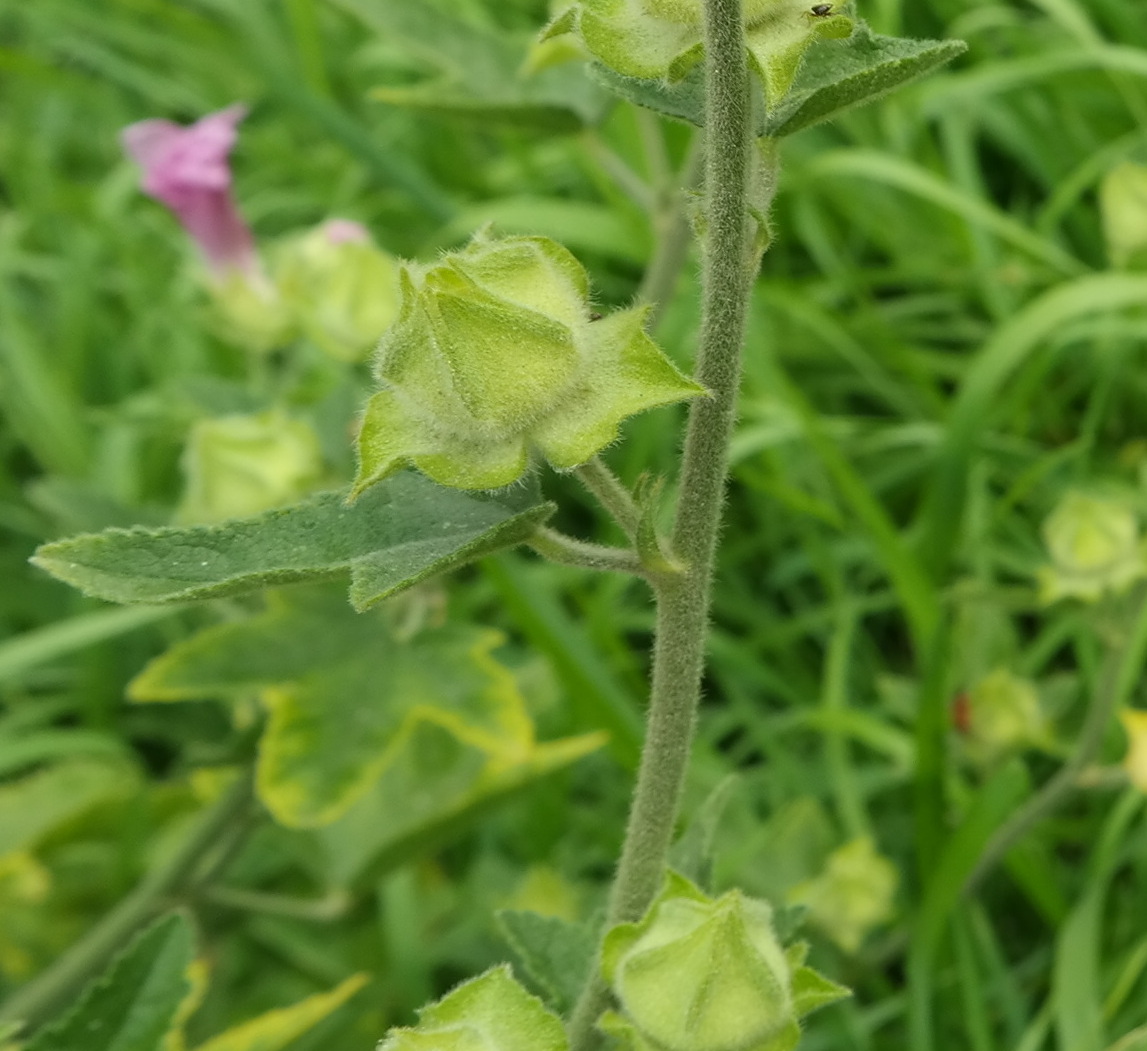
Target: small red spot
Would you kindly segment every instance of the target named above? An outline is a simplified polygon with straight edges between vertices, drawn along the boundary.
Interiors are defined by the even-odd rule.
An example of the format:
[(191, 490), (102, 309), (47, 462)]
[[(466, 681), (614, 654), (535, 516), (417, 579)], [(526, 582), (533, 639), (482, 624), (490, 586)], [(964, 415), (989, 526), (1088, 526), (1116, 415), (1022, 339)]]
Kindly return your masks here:
[(954, 728), (960, 733), (966, 735), (971, 732), (971, 707), (970, 698), (967, 692), (962, 691), (956, 695), (951, 705), (951, 717)]

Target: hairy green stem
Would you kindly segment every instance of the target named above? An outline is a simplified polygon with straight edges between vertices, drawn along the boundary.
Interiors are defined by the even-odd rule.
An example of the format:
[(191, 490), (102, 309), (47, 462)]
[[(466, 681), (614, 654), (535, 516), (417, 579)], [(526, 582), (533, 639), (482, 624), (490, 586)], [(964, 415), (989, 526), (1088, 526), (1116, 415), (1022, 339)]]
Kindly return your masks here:
[(598, 456), (573, 471), (579, 480), (631, 539), (635, 538), (640, 522), (640, 511), (631, 493)]
[(64, 955), (34, 979), (19, 989), (0, 1006), (0, 1022), (21, 1021), (27, 1033), (36, 1030), (73, 1001), (86, 983), (96, 976), (136, 933), (164, 909), (188, 886), (195, 884), (205, 859), (214, 859), (217, 843), (235, 823), (244, 823), (252, 801), (252, 778), (245, 773), (203, 817), (182, 845), (168, 860), (148, 874), (125, 898)]
[(636, 552), (629, 549), (604, 546), (582, 541), (555, 530), (543, 526), (537, 528), (526, 542), (534, 551), (553, 562), (599, 571), (620, 572), (638, 576), (645, 576), (646, 572)]
[(1140, 676), (1147, 653), (1147, 589), (1138, 588), (1134, 598), (1140, 606), (1129, 635), (1109, 645), (1100, 674), (1098, 687), (1090, 701), (1087, 713), (1072, 753), (1056, 773), (996, 830), (987, 843), (962, 889), (963, 896), (970, 896), (1008, 853), (1033, 827), (1056, 810), (1079, 785), (1080, 776), (1098, 753), (1113, 716), (1127, 701)]
[[(704, 37), (706, 57), (706, 129), (705, 182), (707, 217), (703, 250), (701, 335), (695, 376), (711, 395), (695, 401), (690, 409), (673, 541), (674, 554), (686, 567), (683, 574), (659, 578), (656, 583), (657, 617), (648, 726), (621, 858), (609, 901), (607, 926), (639, 919), (649, 906), (662, 883), (690, 755), (702, 672), (714, 561), (727, 471), (728, 451), (740, 382), (741, 356), (749, 294), (747, 180), (750, 133), (750, 97), (741, 0), (704, 0)], [(583, 1051), (595, 1041), (593, 1027), (609, 997), (600, 975), (595, 974), (582, 994), (570, 1022), (571, 1048)]]

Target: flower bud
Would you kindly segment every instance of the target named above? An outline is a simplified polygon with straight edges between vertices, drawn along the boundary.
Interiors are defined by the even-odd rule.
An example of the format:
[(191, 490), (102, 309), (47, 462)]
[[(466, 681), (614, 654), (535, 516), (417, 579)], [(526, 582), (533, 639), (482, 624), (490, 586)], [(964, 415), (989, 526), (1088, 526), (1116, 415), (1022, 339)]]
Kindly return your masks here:
[[(703, 57), (701, 0), (580, 0), (560, 14), (542, 34), (543, 41), (575, 32), (593, 57), (607, 67), (629, 77), (678, 81)], [(840, 38), (850, 36), (854, 23), (847, 16), (835, 13), (836, 4), (817, 4), (800, 0), (748, 0), (745, 4), (746, 40), (751, 59), (764, 84), (767, 105), (773, 108), (790, 89), (805, 51), (815, 39)]]
[(1147, 268), (1147, 166), (1124, 161), (1110, 171), (1100, 183), (1099, 192), (1100, 209), (1109, 259), (1114, 267)]
[(192, 428), (183, 458), (187, 486), (176, 518), (183, 523), (206, 523), (250, 515), (284, 504), (310, 491), (319, 481), (322, 459), (318, 439), (309, 424), (291, 419), (277, 409), (253, 415), (236, 415), (199, 421)]
[(1136, 517), (1132, 508), (1119, 501), (1071, 492), (1059, 504), (1044, 524), (1043, 533), (1053, 564), (1039, 571), (1041, 601), (1049, 603), (1064, 597), (1077, 597), (1093, 602), (1104, 594), (1120, 592), (1147, 573)]
[(964, 724), (966, 749), (970, 757), (976, 762), (991, 762), (1003, 755), (1028, 746), (1045, 743), (1048, 738), (1048, 728), (1034, 684), (1001, 668), (990, 673), (967, 691)]
[(640, 923), (619, 926), (607, 933), (602, 952), (602, 973), (612, 986), (627, 1021), (647, 1042), (666, 1051), (747, 1051), (763, 1046), (782, 1048), (794, 1046), (800, 1036), (792, 990), (792, 967), (774, 932), (770, 906), (734, 890), (712, 900), (684, 878), (672, 873), (663, 892)]
[(377, 1051), (567, 1051), (568, 1043), (562, 1022), (516, 982), (507, 966), (501, 966), (460, 985), (440, 1000), (419, 1010), (419, 1023), (416, 1027), (392, 1029)]
[(293, 312), (276, 287), (261, 273), (251, 274), (236, 271), (207, 277), (205, 285), (208, 296), (208, 321), (220, 338), (257, 355), (265, 353), (289, 342), (295, 336), (295, 322)]
[(635, 413), (704, 393), (673, 366), (644, 332), (645, 307), (621, 311), (596, 319), (590, 308), (587, 273), (566, 249), (543, 237), (515, 237), (493, 240), (479, 234), (470, 245), (426, 267), (407, 263), (400, 271), (400, 305), (397, 320), (380, 339), (375, 371), (384, 388), (368, 402), (359, 435), (359, 467), (355, 494), (410, 463), (441, 484), (466, 489), (490, 489), (508, 485), (523, 476), (534, 450), (560, 470), (583, 464), (617, 437), (619, 421)]
[(808, 920), (846, 952), (855, 954), (867, 932), (892, 918), (892, 902), (898, 882), (898, 872), (893, 863), (878, 853), (871, 837), (863, 836), (843, 845), (829, 855), (824, 869), (819, 875), (796, 886), (788, 893), (789, 902), (808, 907)]
[(331, 220), (281, 246), (275, 261), (276, 283), (284, 301), (291, 306), (303, 331), (325, 352), (339, 361), (361, 361), (374, 347), (384, 330), (393, 322), (397, 312), (397, 267), (394, 259), (373, 244), (364, 226), (345, 220)]

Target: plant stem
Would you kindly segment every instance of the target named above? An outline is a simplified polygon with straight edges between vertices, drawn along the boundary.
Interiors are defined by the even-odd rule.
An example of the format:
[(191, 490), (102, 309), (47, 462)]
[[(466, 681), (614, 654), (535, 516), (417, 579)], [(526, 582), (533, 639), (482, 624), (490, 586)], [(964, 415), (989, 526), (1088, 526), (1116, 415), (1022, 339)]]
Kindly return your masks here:
[[(657, 619), (648, 728), (619, 866), (610, 897), (607, 926), (639, 919), (650, 905), (662, 882), (690, 754), (700, 688), (716, 544), (727, 471), (728, 451), (740, 382), (741, 353), (749, 295), (747, 181), (750, 128), (750, 97), (741, 0), (704, 0), (707, 141), (705, 163), (707, 221), (703, 250), (701, 335), (695, 377), (712, 396), (694, 401), (690, 409), (672, 548), (686, 572), (656, 580)], [(583, 1051), (594, 1042), (593, 1026), (609, 999), (603, 980), (595, 973), (580, 998), (570, 1022), (571, 1051)]]
[(971, 896), (986, 877), (1028, 831), (1055, 810), (1077, 786), (1081, 774), (1098, 753), (1113, 716), (1126, 702), (1138, 680), (1147, 654), (1147, 589), (1138, 588), (1134, 600), (1139, 602), (1137, 618), (1128, 636), (1109, 645), (1100, 674), (1098, 687), (1092, 698), (1074, 750), (1057, 772), (1018, 810), (994, 832), (961, 889), (964, 896)]
[(585, 487), (609, 513), (631, 540), (636, 536), (640, 520), (640, 511), (630, 492), (598, 456), (577, 468), (573, 472)]
[(185, 886), (194, 883), (204, 857), (213, 854), (218, 841), (234, 823), (245, 821), (252, 799), (252, 778), (245, 772), (203, 817), (179, 849), (164, 863), (146, 875), (126, 897), (62, 957), (0, 1005), (0, 1022), (19, 1021), (24, 1023), (26, 1032), (32, 1032), (50, 1020), (60, 1010), (74, 1000), (84, 985), (100, 973), (107, 964), (138, 931), (160, 913)]

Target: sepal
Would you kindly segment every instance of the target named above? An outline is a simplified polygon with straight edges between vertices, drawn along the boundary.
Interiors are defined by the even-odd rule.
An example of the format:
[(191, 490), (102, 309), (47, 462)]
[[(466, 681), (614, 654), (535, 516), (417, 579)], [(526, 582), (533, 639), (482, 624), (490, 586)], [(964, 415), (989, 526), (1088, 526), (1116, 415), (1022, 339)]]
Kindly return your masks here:
[(437, 1002), (421, 1009), (417, 1027), (392, 1029), (377, 1051), (567, 1051), (568, 1041), (561, 1021), (515, 981), (508, 966), (502, 965), (460, 985)]

